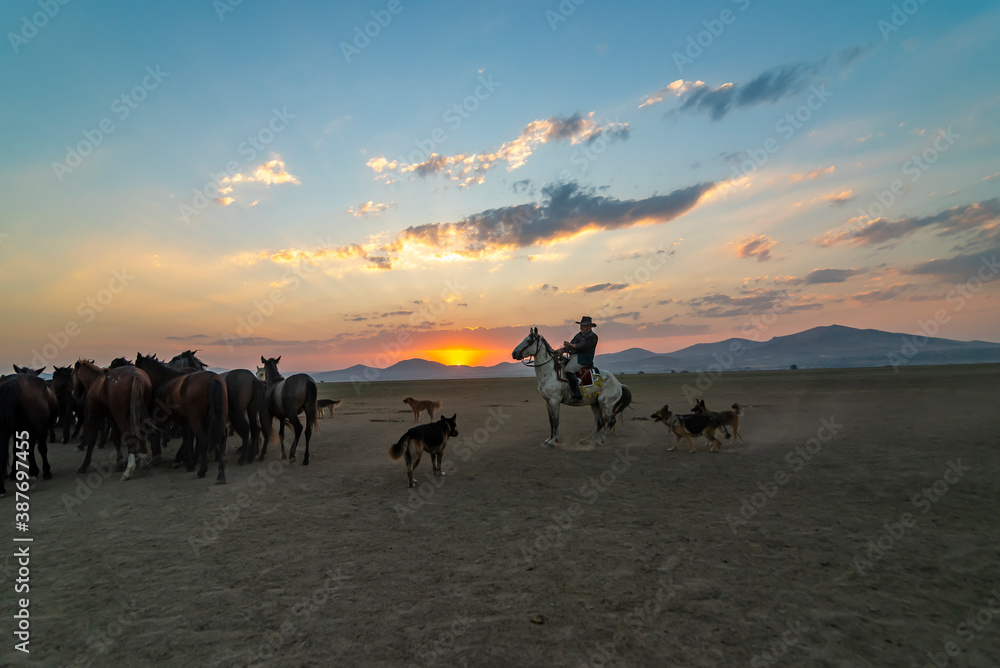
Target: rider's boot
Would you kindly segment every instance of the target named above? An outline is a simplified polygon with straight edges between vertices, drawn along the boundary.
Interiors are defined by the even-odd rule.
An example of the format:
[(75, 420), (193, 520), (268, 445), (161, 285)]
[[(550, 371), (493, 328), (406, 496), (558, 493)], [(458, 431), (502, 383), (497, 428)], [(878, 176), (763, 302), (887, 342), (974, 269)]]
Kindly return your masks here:
[(577, 402), (582, 401), (582, 394), (580, 388), (580, 381), (574, 372), (566, 372), (566, 378), (569, 383), (572, 394), (573, 401)]

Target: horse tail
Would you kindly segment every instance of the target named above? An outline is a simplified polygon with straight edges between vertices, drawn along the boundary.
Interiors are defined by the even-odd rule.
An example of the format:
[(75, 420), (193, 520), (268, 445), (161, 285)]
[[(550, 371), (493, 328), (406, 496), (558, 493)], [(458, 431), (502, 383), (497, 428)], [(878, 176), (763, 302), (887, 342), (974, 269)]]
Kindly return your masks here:
[(261, 430), (264, 436), (264, 442), (265, 446), (272, 446), (278, 443), (277, 433), (274, 429), (273, 424), (273, 420), (269, 410), (266, 396), (267, 392), (266, 383), (259, 380), (255, 380), (254, 389), (254, 400), (256, 407), (257, 416)]
[(221, 459), (225, 452), (224, 445), (226, 436), (228, 404), (225, 381), (221, 378), (216, 378), (211, 381), (209, 388), (209, 419), (208, 432), (213, 447), (220, 448), (219, 454)]
[[(15, 379), (11, 379), (7, 382), (0, 382), (0, 430), (13, 432), (15, 428), (17, 420), (17, 409), (21, 396), (21, 390), (20, 383)], [(6, 452), (8, 445), (5, 441), (2, 446)]]
[(389, 454), (390, 458), (397, 461), (403, 454), (408, 438), (408, 434), (404, 434), (399, 440), (399, 441), (390, 447)]
[(316, 406), (318, 396), (318, 391), (315, 382), (310, 379), (306, 386), (306, 399), (305, 408), (306, 418), (311, 428), (311, 433), (316, 433), (320, 432), (320, 427), (318, 421), (318, 414)]
[(622, 392), (621, 396), (614, 406), (613, 411), (613, 415), (619, 415), (632, 404), (632, 394), (630, 390), (626, 385), (622, 384), (621, 386)]
[(144, 391), (144, 385), (139, 377), (134, 376), (131, 381), (130, 388), (129, 411), (129, 426), (136, 443), (136, 447), (142, 447), (142, 443), (144, 430), (144, 425), (147, 421), (146, 397)]

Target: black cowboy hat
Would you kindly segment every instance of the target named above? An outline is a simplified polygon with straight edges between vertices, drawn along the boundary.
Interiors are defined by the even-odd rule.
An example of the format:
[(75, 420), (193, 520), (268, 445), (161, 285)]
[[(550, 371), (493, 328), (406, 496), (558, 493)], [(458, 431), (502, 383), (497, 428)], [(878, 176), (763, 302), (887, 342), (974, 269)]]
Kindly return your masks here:
[(581, 325), (586, 325), (594, 327), (598, 326), (592, 320), (591, 316), (583, 316), (580, 321), (575, 323)]

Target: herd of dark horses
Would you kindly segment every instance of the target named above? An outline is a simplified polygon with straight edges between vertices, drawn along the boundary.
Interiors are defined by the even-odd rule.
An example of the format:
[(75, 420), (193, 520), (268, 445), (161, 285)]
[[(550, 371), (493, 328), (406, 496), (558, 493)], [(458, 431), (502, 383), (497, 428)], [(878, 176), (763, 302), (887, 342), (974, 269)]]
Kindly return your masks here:
[[(217, 484), (225, 484), (226, 438), (233, 432), (241, 438), (238, 465), (265, 459), (268, 445), (280, 442), (282, 459), (287, 458), (283, 441), (286, 422), (295, 432), (287, 457), (294, 463), (299, 439), (305, 432), (303, 465), (309, 464), (309, 444), (316, 421), (317, 384), (306, 374), (301, 373), (285, 378), (278, 371), (279, 358), (260, 359), (264, 365), (255, 373), (244, 368), (215, 374), (189, 349), (165, 363), (153, 355), (138, 354), (133, 362), (120, 357), (104, 368), (87, 359), (80, 359), (71, 367), (55, 367), (50, 381), (38, 375), (45, 370), (14, 366), (15, 374), (0, 377), (0, 497), (5, 494), (4, 480), (27, 460), (29, 477), (52, 478), (47, 455), (48, 443), (56, 441), (56, 428), (61, 430), (63, 444), (80, 435), (79, 449), (87, 451), (77, 473), (87, 472), (95, 448), (110, 440), (115, 446), (123, 481), (133, 476), (137, 462), (145, 467), (161, 462), (161, 453), (171, 438), (182, 439), (173, 464), (206, 477), (211, 454), (218, 463)], [(11, 441), (15, 439), (15, 459), (10, 459)], [(272, 425), (276, 417), (281, 425), (277, 434)], [(36, 451), (43, 464), (39, 470)], [(26, 440), (29, 448), (17, 447)], [(305, 425), (298, 417), (304, 413)]]

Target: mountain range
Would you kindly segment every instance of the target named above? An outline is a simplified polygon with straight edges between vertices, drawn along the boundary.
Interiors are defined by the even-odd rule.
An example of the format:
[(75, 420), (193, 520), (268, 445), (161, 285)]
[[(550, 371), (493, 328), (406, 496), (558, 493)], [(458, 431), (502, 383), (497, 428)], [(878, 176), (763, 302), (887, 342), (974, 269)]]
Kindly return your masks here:
[[(596, 355), (596, 367), (620, 374), (783, 369), (835, 368), (984, 363), (1000, 363), (1000, 343), (980, 341), (964, 341), (830, 325), (760, 341), (742, 338), (732, 338), (712, 343), (701, 343), (670, 353), (661, 354), (640, 348), (632, 348), (615, 353)], [(506, 362), (491, 366), (452, 366), (420, 359), (407, 359), (383, 369), (359, 365), (340, 370), (309, 373), (317, 382), (362, 382), (402, 380), (467, 379), (533, 376), (535, 371), (519, 362)]]

